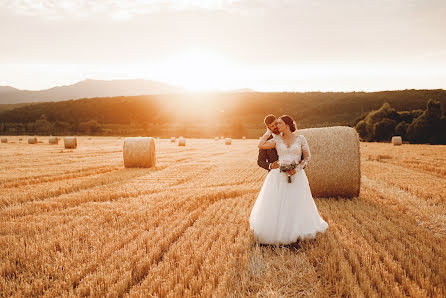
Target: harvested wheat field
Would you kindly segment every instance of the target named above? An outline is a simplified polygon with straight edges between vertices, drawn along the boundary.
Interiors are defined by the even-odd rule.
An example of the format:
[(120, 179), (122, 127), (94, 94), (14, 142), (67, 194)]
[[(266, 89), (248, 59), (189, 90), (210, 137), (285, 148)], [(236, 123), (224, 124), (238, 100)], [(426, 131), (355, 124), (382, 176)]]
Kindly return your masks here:
[(156, 168), (123, 168), (123, 141), (113, 137), (78, 137), (78, 149), (65, 150), (63, 144), (51, 145), (46, 142), (31, 145), (18, 141), (18, 137), (8, 137), (8, 143), (0, 144), (0, 296), (171, 296), (262, 296), (352, 296), (356, 297), (385, 296), (441, 297), (446, 295), (446, 146), (410, 145), (395, 146), (391, 144), (361, 143), (361, 159), (362, 181), (360, 197), (351, 199), (315, 198), (321, 216), (329, 223), (329, 229), (315, 241), (308, 241), (292, 247), (255, 246), (249, 230), (249, 214), (267, 172), (257, 166), (257, 140), (233, 140), (231, 146), (212, 140), (187, 139), (187, 147), (181, 147), (167, 139), (156, 140)]

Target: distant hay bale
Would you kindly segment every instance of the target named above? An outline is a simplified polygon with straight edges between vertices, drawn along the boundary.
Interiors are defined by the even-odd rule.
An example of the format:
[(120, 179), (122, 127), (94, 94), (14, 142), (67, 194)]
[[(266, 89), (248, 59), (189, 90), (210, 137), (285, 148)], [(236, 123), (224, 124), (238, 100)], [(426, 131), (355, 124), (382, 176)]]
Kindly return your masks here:
[(226, 138), (225, 141), (225, 145), (231, 145), (232, 143), (232, 138)]
[(49, 140), (49, 144), (58, 144), (59, 139), (58, 137), (50, 136)]
[(28, 144), (37, 144), (38, 141), (36, 137), (32, 137), (28, 139)]
[(402, 137), (400, 136), (393, 136), (391, 141), (394, 146), (401, 145), (402, 145)]
[(152, 137), (129, 137), (124, 139), (123, 152), (124, 165), (126, 168), (133, 167), (137, 167), (146, 168), (155, 166), (156, 162), (156, 158), (155, 141)]
[(246, 140), (246, 136), (243, 136), (242, 139), (245, 140)]
[(361, 175), (360, 164), (359, 138), (355, 130), (350, 127), (336, 126), (337, 127), (314, 128), (298, 130), (297, 133), (304, 135), (310, 147), (311, 157), (311, 161), (305, 169), (309, 182), (313, 197), (354, 197), (359, 196)]
[(19, 138), (19, 141), (22, 141), (22, 138)]
[(6, 137), (2, 137), (1, 139), (1, 143), (8, 143), (8, 139)]
[(75, 137), (65, 137), (64, 140), (64, 145), (65, 149), (76, 149), (77, 147), (77, 138)]
[(186, 139), (181, 137), (178, 139), (178, 146), (186, 146)]
[(170, 142), (175, 142), (176, 140), (176, 138), (175, 137), (171, 137), (170, 140)]

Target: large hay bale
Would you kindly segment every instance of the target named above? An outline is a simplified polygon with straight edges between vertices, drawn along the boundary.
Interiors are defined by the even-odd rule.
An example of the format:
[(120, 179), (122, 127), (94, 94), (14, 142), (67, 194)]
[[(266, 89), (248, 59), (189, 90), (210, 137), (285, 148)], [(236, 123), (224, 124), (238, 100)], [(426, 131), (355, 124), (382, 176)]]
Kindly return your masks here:
[(49, 139), (49, 144), (58, 144), (59, 139), (58, 137), (50, 136)]
[(179, 138), (178, 141), (178, 146), (186, 146), (186, 139), (184, 138)]
[(1, 143), (8, 143), (8, 139), (6, 137), (2, 137), (1, 139)]
[(28, 144), (37, 144), (38, 141), (36, 137), (32, 137), (28, 139)]
[(137, 167), (146, 168), (150, 167), (155, 166), (156, 162), (155, 140), (151, 137), (129, 137), (124, 139), (123, 152), (124, 165), (126, 168), (131, 167)]
[(232, 138), (226, 138), (225, 141), (225, 145), (231, 145), (232, 143)]
[(305, 136), (309, 145), (311, 153), (311, 161), (305, 169), (309, 182), (313, 197), (354, 197), (359, 195), (361, 174), (360, 165), (359, 137), (354, 129), (350, 127), (336, 126), (337, 127), (314, 128), (298, 130), (297, 133)]
[(391, 141), (394, 146), (401, 145), (402, 145), (402, 137), (400, 136), (393, 136)]
[(65, 137), (64, 140), (64, 145), (65, 149), (76, 149), (77, 147), (77, 138), (75, 137)]
[(176, 140), (176, 138), (175, 137), (171, 137), (170, 140), (170, 142), (175, 142)]

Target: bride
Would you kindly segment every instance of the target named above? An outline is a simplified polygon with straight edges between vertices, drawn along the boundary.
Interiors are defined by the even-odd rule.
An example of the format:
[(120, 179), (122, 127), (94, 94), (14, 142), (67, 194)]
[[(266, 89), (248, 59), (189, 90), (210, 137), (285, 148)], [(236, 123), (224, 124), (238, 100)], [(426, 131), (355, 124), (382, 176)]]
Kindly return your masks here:
[[(317, 232), (324, 232), (329, 226), (320, 216), (312, 196), (307, 177), (303, 169), (311, 159), (310, 151), (305, 137), (296, 133), (296, 124), (290, 116), (285, 115), (278, 118), (276, 124), (282, 135), (273, 135), (273, 139), (267, 140), (271, 135), (269, 128), (260, 141), (258, 147), (262, 149), (269, 149), (276, 148), (279, 158), (279, 165), (285, 165), (293, 162), (297, 164), (295, 169), (290, 172), (281, 172), (279, 168), (270, 170), (261, 189), (250, 215), (250, 227), (254, 232), (255, 241), (265, 244), (289, 244), (295, 242), (299, 239), (315, 238)], [(289, 181), (287, 176), (294, 173)], [(300, 160), (303, 152), (304, 159)]]

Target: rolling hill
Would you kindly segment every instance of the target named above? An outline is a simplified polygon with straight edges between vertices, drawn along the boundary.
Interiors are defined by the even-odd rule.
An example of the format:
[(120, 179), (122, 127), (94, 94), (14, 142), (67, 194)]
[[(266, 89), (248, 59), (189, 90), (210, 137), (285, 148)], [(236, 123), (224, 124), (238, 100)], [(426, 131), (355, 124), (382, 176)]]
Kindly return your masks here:
[(183, 87), (173, 86), (165, 83), (141, 79), (123, 80), (97, 80), (87, 79), (72, 85), (54, 87), (46, 90), (35, 91), (21, 90), (8, 86), (0, 86), (0, 104), (11, 104), (33, 102), (38, 102), (59, 101), (71, 99), (120, 96), (133, 96), (138, 95), (176, 93), (185, 91)]
[[(286, 92), (280, 93), (238, 92), (188, 93), (101, 98), (91, 98), (54, 102), (34, 103), (17, 107), (11, 106), (6, 110), (0, 110), (0, 133), (22, 134), (26, 133), (41, 134), (48, 133), (59, 134), (63, 133), (84, 134), (89, 131), (81, 128), (89, 125), (100, 126), (100, 129), (94, 128), (94, 134), (145, 135), (153, 135), (166, 136), (179, 134), (189, 137), (211, 137), (219, 135), (258, 137), (263, 131), (263, 118), (270, 113), (277, 115), (288, 114), (295, 119), (299, 128), (345, 125), (353, 126), (367, 113), (380, 107), (383, 103), (387, 102), (398, 111), (425, 109), (427, 101), (431, 98), (440, 102), (444, 113), (446, 105), (446, 90), (403, 90), (402, 91), (364, 92), (316, 92), (298, 93)], [(36, 125), (43, 118), (46, 122), (40, 133)], [(96, 122), (93, 124), (85, 124), (92, 121)]]

